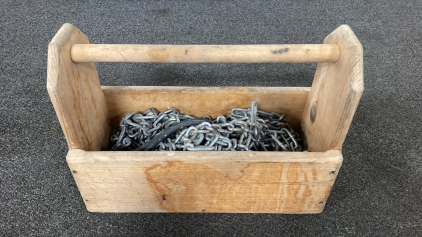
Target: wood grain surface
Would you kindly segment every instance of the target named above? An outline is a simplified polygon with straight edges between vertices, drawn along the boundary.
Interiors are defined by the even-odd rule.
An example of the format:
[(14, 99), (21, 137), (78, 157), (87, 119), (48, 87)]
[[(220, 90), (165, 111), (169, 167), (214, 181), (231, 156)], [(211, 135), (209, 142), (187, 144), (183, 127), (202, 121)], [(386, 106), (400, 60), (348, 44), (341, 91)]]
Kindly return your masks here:
[(94, 212), (220, 212), (253, 213), (318, 213), (322, 211), (332, 186), (342, 162), (342, 156), (340, 151), (331, 151), (323, 153), (315, 152), (207, 152), (114, 152), (110, 151), (96, 152), (86, 152), (82, 150), (72, 149), (67, 156), (67, 161), (86, 205), (88, 210)]
[(114, 87), (102, 86), (103, 89), (113, 128), (117, 128), (121, 118), (131, 111), (138, 112), (143, 112), (153, 107), (159, 111), (164, 111), (174, 108), (179, 110), (181, 114), (186, 114), (197, 117), (201, 117), (208, 115), (215, 118), (219, 115), (229, 115), (232, 108), (250, 108), (252, 101), (256, 101), (260, 110), (285, 114), (288, 122), (293, 128), (299, 130), (301, 118), (308, 93), (311, 88), (303, 87), (296, 88), (280, 87), (178, 87)]
[(312, 87), (307, 99), (302, 119), (302, 129), (305, 135), (309, 151), (314, 151), (321, 152), (333, 149), (341, 150), (344, 141), (356, 110), (364, 88), (363, 79), (363, 55), (362, 46), (348, 25), (342, 25), (325, 38), (324, 44), (337, 44), (341, 50), (340, 59), (335, 63), (320, 63), (318, 64)]
[(320, 44), (294, 45), (296, 44), (284, 45), (138, 45), (134, 44), (130, 45), (108, 44), (75, 44), (71, 50), (71, 57), (74, 62), (131, 62), (146, 63), (150, 62), (159, 63), (270, 63), (293, 62), (335, 62), (339, 57), (340, 51), (337, 45)]
[(88, 38), (74, 26), (70, 24), (64, 24), (49, 44), (48, 49), (47, 82), (47, 89), (68, 144), (69, 149), (82, 149), (90, 151), (100, 150), (107, 145), (110, 128), (109, 124), (107, 107), (104, 95), (101, 89), (95, 63), (73, 63), (70, 57), (70, 49), (72, 44), (79, 43), (89, 44)]

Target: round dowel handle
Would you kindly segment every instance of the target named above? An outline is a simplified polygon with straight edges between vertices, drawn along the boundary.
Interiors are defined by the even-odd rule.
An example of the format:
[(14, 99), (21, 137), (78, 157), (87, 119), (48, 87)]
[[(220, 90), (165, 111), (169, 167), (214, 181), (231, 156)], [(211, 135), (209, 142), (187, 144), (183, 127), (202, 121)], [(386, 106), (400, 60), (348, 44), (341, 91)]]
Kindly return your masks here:
[(74, 44), (71, 49), (71, 57), (74, 62), (115, 62), (148, 63), (276, 63), (299, 62), (336, 62), (340, 55), (340, 50), (338, 46), (333, 44), (306, 44), (266, 45), (130, 45), (108, 44)]

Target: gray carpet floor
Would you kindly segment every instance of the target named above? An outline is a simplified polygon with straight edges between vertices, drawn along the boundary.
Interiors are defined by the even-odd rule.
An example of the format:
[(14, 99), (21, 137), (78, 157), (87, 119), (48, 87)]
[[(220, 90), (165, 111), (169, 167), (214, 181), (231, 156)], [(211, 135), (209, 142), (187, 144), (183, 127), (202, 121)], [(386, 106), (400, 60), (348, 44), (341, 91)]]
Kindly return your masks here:
[[(346, 235), (381, 236), (391, 235), (412, 236), (422, 235), (422, 79), (422, 3), (418, 1), (272, 1), (188, 1), (184, 0), (164, 1), (36, 1), (32, 2), (1, 0), (0, 5), (0, 114), (0, 236), (24, 236), (157, 235), (238, 236), (321, 235), (342, 236)], [(68, 147), (46, 89), (46, 73), (47, 45), (61, 26), (65, 22), (72, 23), (87, 35), (92, 43), (201, 44), (240, 44), (321, 43), (325, 36), (343, 23), (351, 26), (364, 48), (364, 62), (365, 90), (343, 147), (344, 162), (323, 213), (315, 215), (237, 214), (104, 214), (87, 212), (65, 160)], [(316, 64), (104, 64), (97, 65), (101, 83), (107, 85), (232, 86), (311, 86)]]

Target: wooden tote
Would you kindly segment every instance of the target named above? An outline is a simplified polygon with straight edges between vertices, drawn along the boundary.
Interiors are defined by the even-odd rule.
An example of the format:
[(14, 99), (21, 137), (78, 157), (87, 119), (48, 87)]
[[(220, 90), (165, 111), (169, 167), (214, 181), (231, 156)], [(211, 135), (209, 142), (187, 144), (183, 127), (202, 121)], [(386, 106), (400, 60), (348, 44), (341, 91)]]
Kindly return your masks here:
[[(94, 212), (219, 212), (242, 213), (320, 213), (324, 207), (343, 160), (341, 149), (363, 90), (363, 54), (361, 45), (349, 26), (342, 25), (326, 37), (323, 44), (307, 45), (89, 45), (88, 38), (71, 24), (64, 24), (49, 44), (47, 88), (68, 144), (69, 150), (66, 159), (88, 210)], [(256, 152), (204, 151), (200, 152), (178, 151), (107, 151), (110, 130), (117, 127), (121, 118), (131, 111), (140, 112), (153, 107), (160, 111), (175, 108), (181, 113), (199, 117), (206, 116), (229, 115), (232, 108), (249, 108), (252, 101), (257, 101), (260, 110), (277, 112), (286, 115), (287, 121), (293, 128), (302, 131), (308, 152)], [(189, 87), (101, 86), (94, 62), (215, 63), (270, 63), (293, 62), (318, 62), (312, 87)]]

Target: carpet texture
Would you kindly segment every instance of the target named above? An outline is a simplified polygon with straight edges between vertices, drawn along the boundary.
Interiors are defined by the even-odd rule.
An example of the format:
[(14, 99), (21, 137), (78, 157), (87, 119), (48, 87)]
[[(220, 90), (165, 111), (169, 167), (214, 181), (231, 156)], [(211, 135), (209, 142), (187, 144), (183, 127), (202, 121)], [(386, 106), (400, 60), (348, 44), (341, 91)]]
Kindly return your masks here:
[[(413, 236), (422, 235), (422, 79), (422, 3), (418, 1), (272, 1), (188, 1), (184, 0), (164, 1), (37, 1), (31, 2), (2, 0), (0, 10), (0, 114), (0, 236), (45, 236), (136, 235), (267, 236), (346, 235), (383, 236), (390, 235)], [(61, 26), (65, 22), (73, 24), (90, 38), (91, 43), (194, 44), (268, 44), (291, 43), (303, 44), (322, 43), (325, 36), (342, 24), (349, 24), (363, 45), (365, 90), (343, 147), (344, 162), (323, 213), (314, 215), (233, 214), (104, 214), (87, 212), (65, 159), (68, 150), (65, 138), (46, 90), (47, 45)], [(105, 85), (230, 86), (311, 86), (316, 64), (116, 64), (104, 63), (97, 65), (101, 83)]]

